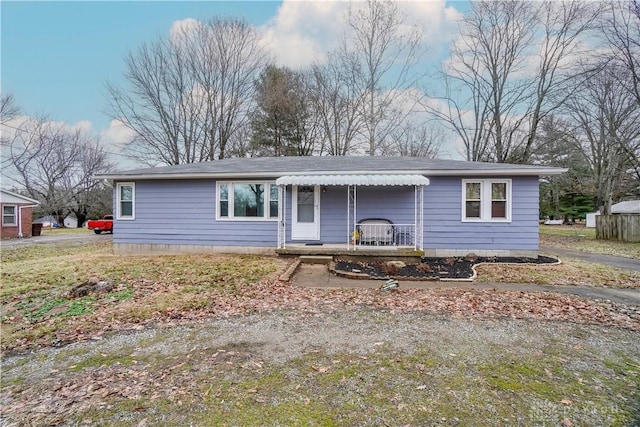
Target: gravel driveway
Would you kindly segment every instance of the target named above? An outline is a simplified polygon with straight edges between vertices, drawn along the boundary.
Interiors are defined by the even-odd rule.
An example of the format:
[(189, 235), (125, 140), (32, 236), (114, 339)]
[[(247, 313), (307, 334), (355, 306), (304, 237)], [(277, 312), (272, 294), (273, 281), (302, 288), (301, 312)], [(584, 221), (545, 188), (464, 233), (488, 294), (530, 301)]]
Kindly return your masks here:
[[(265, 415), (274, 404), (277, 414), (260, 420), (271, 425), (288, 425), (292, 422), (318, 424), (320, 413), (304, 413), (317, 402), (324, 417), (335, 413), (333, 425), (397, 425), (400, 420), (414, 419), (413, 425), (484, 425), (494, 423), (509, 425), (559, 425), (565, 416), (582, 425), (609, 425), (611, 413), (634, 417), (635, 405), (626, 398), (633, 385), (633, 371), (620, 378), (619, 369), (636, 369), (640, 363), (640, 341), (636, 332), (598, 326), (544, 321), (466, 320), (431, 315), (353, 308), (335, 312), (309, 313), (287, 311), (205, 321), (199, 324), (118, 333), (97, 341), (76, 343), (63, 348), (41, 349), (27, 355), (2, 359), (3, 384), (16, 384), (3, 389), (0, 400), (4, 408), (0, 425), (154, 425), (212, 425), (218, 423), (217, 410), (227, 425), (254, 425), (248, 414), (255, 410)], [(287, 415), (282, 399), (300, 402), (291, 418), (282, 423), (273, 421)], [(540, 392), (527, 388), (542, 379), (545, 383)], [(519, 383), (508, 383), (511, 376), (528, 387), (515, 394)], [(569, 386), (582, 389), (588, 395), (571, 394)], [(180, 404), (153, 403), (165, 397)], [(211, 403), (199, 396), (212, 392)], [(348, 399), (357, 399), (358, 405), (351, 407)]]

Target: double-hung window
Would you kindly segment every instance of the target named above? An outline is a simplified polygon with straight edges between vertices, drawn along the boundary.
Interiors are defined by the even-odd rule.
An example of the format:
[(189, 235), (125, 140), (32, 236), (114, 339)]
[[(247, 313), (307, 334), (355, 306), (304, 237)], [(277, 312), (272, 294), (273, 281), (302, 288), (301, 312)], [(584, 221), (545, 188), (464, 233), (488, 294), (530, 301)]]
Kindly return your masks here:
[(511, 221), (511, 180), (505, 179), (480, 179), (476, 180), (462, 180), (463, 187), (462, 214), (462, 221), (467, 222), (479, 221), (480, 222), (507, 222)]
[(2, 208), (2, 226), (17, 226), (17, 205), (4, 205)]
[(278, 214), (279, 192), (277, 186), (272, 182), (218, 182), (217, 187), (217, 219), (278, 219)]
[(131, 220), (135, 219), (135, 183), (117, 183), (117, 219), (124, 220)]

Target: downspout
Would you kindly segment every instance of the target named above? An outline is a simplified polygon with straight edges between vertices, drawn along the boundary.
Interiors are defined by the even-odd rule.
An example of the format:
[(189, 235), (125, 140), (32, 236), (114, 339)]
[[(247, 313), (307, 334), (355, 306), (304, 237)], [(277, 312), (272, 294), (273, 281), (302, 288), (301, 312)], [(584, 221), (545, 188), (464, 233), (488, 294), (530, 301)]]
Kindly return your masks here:
[(37, 205), (26, 205), (24, 206), (19, 206), (18, 223), (18, 238), (23, 238), (22, 227), (22, 209), (25, 208), (31, 208), (39, 206)]

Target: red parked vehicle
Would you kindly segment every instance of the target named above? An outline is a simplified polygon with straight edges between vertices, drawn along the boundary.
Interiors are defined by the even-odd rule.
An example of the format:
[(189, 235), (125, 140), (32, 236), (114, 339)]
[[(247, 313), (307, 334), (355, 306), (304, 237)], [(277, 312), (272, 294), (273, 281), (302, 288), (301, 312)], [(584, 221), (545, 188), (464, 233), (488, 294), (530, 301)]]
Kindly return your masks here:
[(113, 215), (107, 215), (101, 220), (89, 220), (87, 223), (87, 228), (94, 231), (96, 234), (100, 234), (104, 231), (113, 233)]

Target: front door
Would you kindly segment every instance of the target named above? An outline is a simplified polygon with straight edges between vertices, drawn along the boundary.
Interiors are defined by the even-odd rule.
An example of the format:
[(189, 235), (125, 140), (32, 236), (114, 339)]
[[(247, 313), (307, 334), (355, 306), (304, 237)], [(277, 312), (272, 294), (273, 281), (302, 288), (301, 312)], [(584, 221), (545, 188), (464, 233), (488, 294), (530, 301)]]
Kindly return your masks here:
[(292, 240), (320, 240), (320, 195), (319, 186), (293, 186), (292, 217)]

